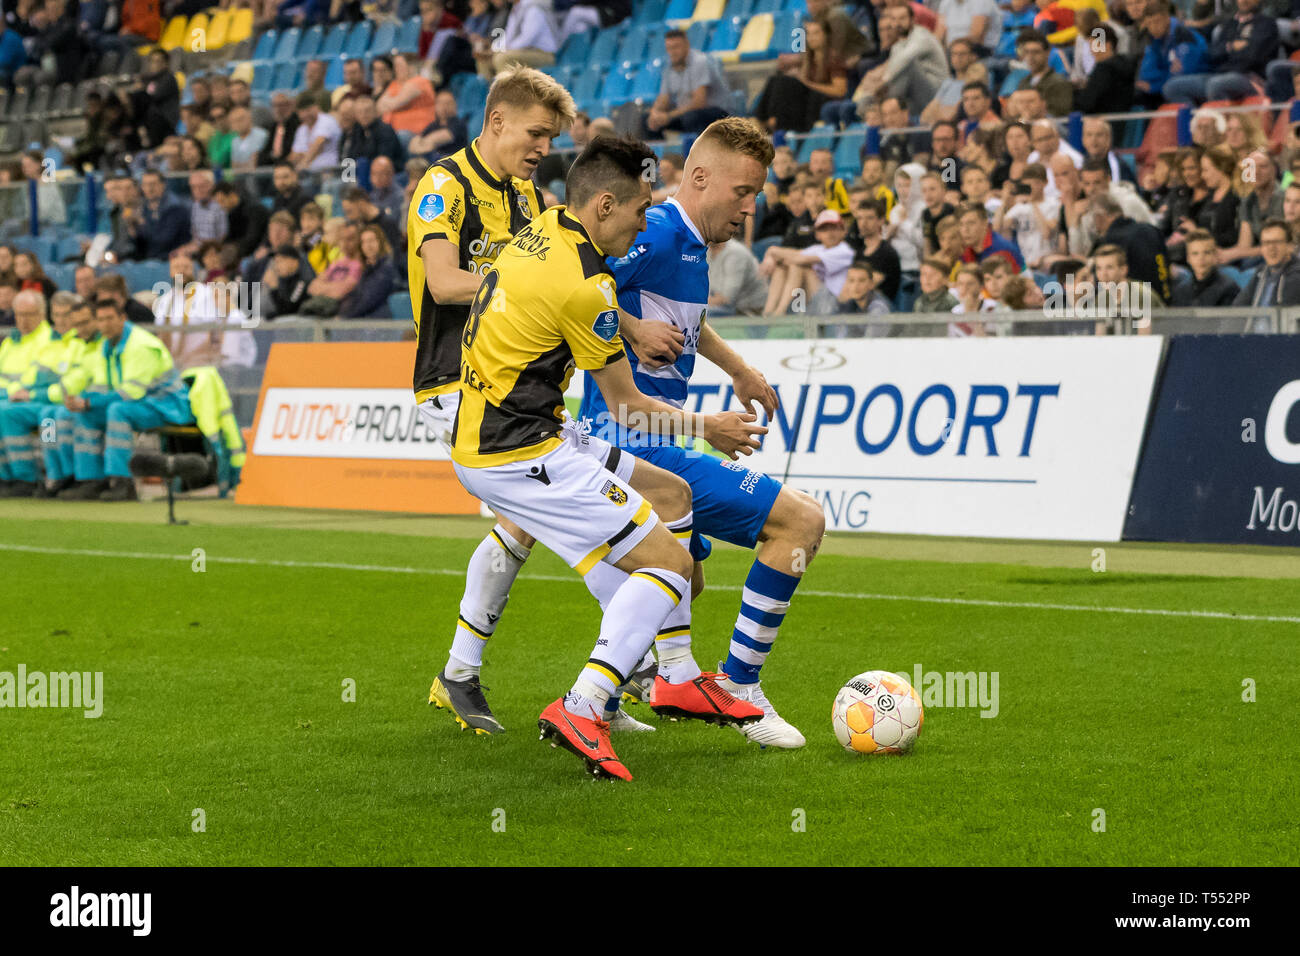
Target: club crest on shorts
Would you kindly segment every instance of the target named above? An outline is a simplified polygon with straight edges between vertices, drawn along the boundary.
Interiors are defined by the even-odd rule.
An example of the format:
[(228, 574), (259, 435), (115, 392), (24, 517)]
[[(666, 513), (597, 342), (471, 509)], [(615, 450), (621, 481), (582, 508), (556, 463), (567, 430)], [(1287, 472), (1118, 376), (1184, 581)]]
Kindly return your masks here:
[(619, 506), (625, 505), (628, 500), (627, 492), (611, 481), (606, 480), (600, 492), (615, 504)]
[(431, 193), (422, 198), (417, 209), (418, 216), (425, 222), (432, 222), (445, 211), (445, 202), (442, 196), (437, 193)]
[(607, 310), (599, 313), (592, 325), (593, 330), (598, 337), (607, 342), (612, 341), (619, 331), (619, 319), (617, 310)]

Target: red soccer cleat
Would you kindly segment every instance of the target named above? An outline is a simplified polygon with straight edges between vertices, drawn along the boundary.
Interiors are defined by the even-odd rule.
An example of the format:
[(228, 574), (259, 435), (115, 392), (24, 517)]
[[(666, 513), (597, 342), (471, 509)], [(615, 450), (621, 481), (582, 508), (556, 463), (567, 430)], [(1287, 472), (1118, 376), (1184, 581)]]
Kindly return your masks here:
[(570, 713), (563, 707), (564, 699), (560, 697), (540, 714), (538, 724), (542, 740), (551, 738), (551, 747), (561, 746), (583, 759), (594, 776), (628, 781), (632, 780), (632, 775), (615, 754), (610, 741), (610, 723), (598, 719), (584, 718)]
[(656, 714), (674, 718), (699, 719), (712, 724), (742, 726), (761, 720), (765, 714), (761, 709), (735, 697), (721, 688), (716, 681), (726, 675), (705, 671), (692, 681), (672, 685), (661, 676), (656, 676), (650, 696), (650, 707)]

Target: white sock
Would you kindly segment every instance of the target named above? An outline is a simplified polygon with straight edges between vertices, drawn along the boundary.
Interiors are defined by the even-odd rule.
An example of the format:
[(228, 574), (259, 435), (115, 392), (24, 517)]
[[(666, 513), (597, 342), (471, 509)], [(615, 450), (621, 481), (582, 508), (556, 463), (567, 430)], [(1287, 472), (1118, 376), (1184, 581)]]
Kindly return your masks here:
[(688, 582), (678, 574), (662, 568), (643, 568), (629, 575), (615, 594), (608, 600), (599, 637), (591, 657), (564, 702), (565, 709), (574, 715), (591, 719), (602, 714), (609, 699), (626, 680), (635, 664), (641, 659), (665, 620), (687, 593)]
[(486, 644), (493, 633), (508, 601), (510, 589), (530, 552), (498, 524), (478, 546), (468, 564), (465, 590), (461, 603), (456, 630), (446, 668), (447, 677), (452, 680), (464, 680), (479, 674)]
[[(687, 591), (680, 603), (667, 618), (656, 637), (654, 648), (659, 661), (659, 674), (669, 683), (684, 683), (693, 680), (702, 673), (691, 652), (691, 598), (689, 582)], [(667, 524), (669, 529), (688, 552), (693, 526), (693, 511), (683, 517)]]

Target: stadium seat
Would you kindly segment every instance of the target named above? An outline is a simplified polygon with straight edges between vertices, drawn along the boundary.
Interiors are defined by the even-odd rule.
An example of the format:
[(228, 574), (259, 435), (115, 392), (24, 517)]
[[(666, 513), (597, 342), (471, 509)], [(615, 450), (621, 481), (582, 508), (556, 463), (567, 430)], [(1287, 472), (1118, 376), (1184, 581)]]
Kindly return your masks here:
[(1142, 142), (1136, 153), (1136, 160), (1139, 167), (1145, 170), (1154, 165), (1155, 159), (1163, 151), (1177, 148), (1177, 124), (1176, 115), (1182, 104), (1172, 103), (1162, 104), (1159, 111), (1162, 115), (1149, 120)]
[(601, 89), (600, 98), (602, 102), (613, 105), (624, 103), (630, 99), (631, 74), (618, 69), (609, 70)]
[(695, 4), (695, 0), (668, 0), (664, 19), (670, 21), (684, 21), (690, 19), (694, 10)]
[(749, 17), (755, 4), (755, 0), (727, 0), (721, 16), (722, 19), (739, 18), (743, 20)]
[(592, 40), (593, 31), (586, 31), (574, 34), (567, 38), (557, 57), (557, 63), (572, 68), (582, 66), (589, 62), (588, 57)]
[(21, 135), (21, 124), (15, 123), (0, 123), (0, 153), (9, 153), (16, 152), (22, 148)]
[(227, 45), (234, 45), (242, 43), (251, 39), (254, 26), (254, 18), (252, 10), (246, 7), (230, 11), (231, 15), (226, 39)]
[(602, 68), (590, 68), (575, 78), (571, 91), (572, 96), (582, 109), (589, 109), (590, 105), (595, 103), (604, 77)]
[(613, 60), (614, 64), (621, 66), (625, 69), (629, 69), (637, 65), (646, 58), (648, 33), (645, 27), (634, 25), (627, 32), (619, 44)]
[(272, 58), (279, 64), (283, 64), (287, 61), (295, 58), (296, 51), (302, 36), (302, 32), (299, 28), (293, 27), (284, 31), (278, 38)]
[(831, 131), (824, 129), (819, 129), (812, 132), (800, 140), (796, 153), (798, 163), (808, 163), (811, 152), (816, 149), (834, 149), (834, 137)]
[(775, 15), (783, 9), (782, 0), (755, 0), (750, 12), (751, 16), (763, 13), (769, 13)]
[(369, 47), (369, 53), (373, 56), (386, 55), (392, 52), (396, 42), (397, 32), (397, 24), (392, 21), (383, 21), (374, 29)]
[(271, 87), (272, 91), (293, 91), (297, 86), (297, 79), (299, 72), (299, 64), (293, 60), (286, 62), (280, 62), (276, 64)]
[(763, 12), (753, 16), (745, 26), (735, 49), (735, 54), (740, 61), (766, 59), (776, 55), (773, 46), (775, 24), (773, 13)]
[(324, 38), (320, 52), (321, 58), (330, 59), (339, 57), (342, 53), (351, 25), (347, 23), (339, 23), (331, 26)]
[(268, 62), (273, 60), (278, 38), (278, 32), (272, 29), (264, 32), (260, 35), (256, 44), (252, 58), (256, 62)]
[(63, 118), (73, 115), (73, 104), (74, 88), (71, 84), (65, 83), (56, 87), (47, 107), (47, 113), (52, 117)]
[(395, 319), (408, 320), (413, 320), (413, 311), (409, 294), (404, 292), (391, 294), (388, 298), (388, 306), (391, 317)]
[(187, 18), (183, 16), (177, 16), (169, 20), (161, 35), (158, 45), (165, 51), (170, 52), (183, 46), (187, 37)]
[(605, 64), (613, 62), (619, 43), (619, 35), (613, 28), (600, 31), (593, 42), (586, 60), (587, 64)]
[(714, 21), (698, 21), (690, 24), (686, 31), (689, 45), (693, 49), (704, 50), (715, 25)]
[(37, 119), (29, 119), (24, 125), (24, 148), (30, 148), (41, 149), (48, 140), (47, 127), (44, 121)]
[(31, 90), (24, 88), (17, 88), (14, 92), (9, 102), (6, 118), (17, 120), (25, 119), (28, 114), (28, 106), (31, 96)]
[(662, 60), (657, 59), (634, 72), (632, 83), (628, 93), (631, 99), (643, 104), (649, 104), (657, 97), (661, 86), (661, 76)]
[(398, 31), (394, 46), (398, 51), (411, 54), (417, 54), (419, 49), (419, 42), (421, 30), (420, 16), (414, 16), (407, 20)]
[(344, 83), (343, 68), (344, 62), (341, 58), (335, 57), (327, 61), (327, 70), (324, 82), (326, 88), (333, 89), (342, 86)]
[(273, 63), (267, 62), (258, 64), (254, 67), (254, 73), (250, 88), (251, 95), (255, 98), (265, 98), (272, 92), (275, 68)]
[(9, 118), (9, 104), (10, 94), (7, 88), (0, 86), (0, 118)]
[(694, 10), (690, 18), (692, 22), (714, 20), (720, 19), (723, 15), (723, 11), (727, 0), (697, 0)]
[(638, 4), (633, 16), (633, 22), (646, 26), (660, 23), (666, 19), (667, 0), (643, 0)]
[(835, 144), (833, 156), (835, 175), (847, 179), (855, 176), (862, 170), (861, 151), (865, 141), (866, 124), (858, 123), (847, 127), (842, 131)]
[(57, 250), (57, 239), (45, 235), (37, 236), (24, 235), (16, 237), (12, 240), (12, 245), (19, 250), (31, 253), (43, 263), (48, 263), (54, 261)]
[(54, 88), (44, 85), (33, 90), (28, 107), (28, 116), (34, 118), (45, 118), (48, 114)]
[(307, 61), (318, 57), (323, 44), (324, 34), (324, 28), (320, 25), (314, 25), (306, 30), (302, 35), (295, 53), (295, 58), (300, 61)]
[(717, 54), (734, 51), (739, 41), (743, 24), (739, 18), (724, 18), (717, 23), (711, 35), (705, 48), (706, 52)]
[(344, 48), (344, 55), (349, 58), (364, 57), (369, 49), (373, 28), (372, 21), (364, 20), (355, 24), (347, 37)]

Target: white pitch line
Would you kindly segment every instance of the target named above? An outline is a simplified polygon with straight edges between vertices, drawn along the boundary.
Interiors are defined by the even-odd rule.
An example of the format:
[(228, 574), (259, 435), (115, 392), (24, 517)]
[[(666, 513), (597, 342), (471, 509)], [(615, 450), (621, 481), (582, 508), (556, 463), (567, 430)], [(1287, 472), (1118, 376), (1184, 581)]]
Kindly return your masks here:
[[(1273, 623), (1300, 624), (1300, 617), (1288, 616), (1241, 614), (1219, 611), (1161, 609), (1023, 602), (892, 594), (843, 592), (803, 589), (796, 593), (804, 596), (862, 600), (897, 601), (983, 607), (1146, 615)], [(205, 555), (204, 560), (209, 563), (427, 575), (464, 577), (465, 569), (449, 569), (249, 558)], [(9, 551), (68, 556), (166, 560), (192, 562), (194, 555), (60, 548), (0, 543), (0, 551)], [(522, 574), (519, 580), (573, 583), (580, 583), (581, 579), (575, 575)]]

